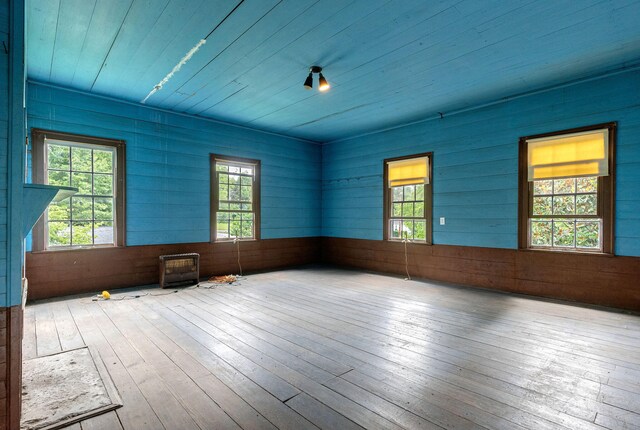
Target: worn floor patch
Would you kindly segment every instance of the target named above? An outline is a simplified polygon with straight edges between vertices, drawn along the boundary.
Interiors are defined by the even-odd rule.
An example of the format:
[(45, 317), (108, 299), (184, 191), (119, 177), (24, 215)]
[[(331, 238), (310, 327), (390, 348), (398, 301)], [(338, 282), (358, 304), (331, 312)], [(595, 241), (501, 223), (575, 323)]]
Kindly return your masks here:
[(86, 348), (78, 349), (23, 361), (22, 410), (21, 430), (53, 430), (114, 409), (123, 405), (107, 371), (98, 354)]

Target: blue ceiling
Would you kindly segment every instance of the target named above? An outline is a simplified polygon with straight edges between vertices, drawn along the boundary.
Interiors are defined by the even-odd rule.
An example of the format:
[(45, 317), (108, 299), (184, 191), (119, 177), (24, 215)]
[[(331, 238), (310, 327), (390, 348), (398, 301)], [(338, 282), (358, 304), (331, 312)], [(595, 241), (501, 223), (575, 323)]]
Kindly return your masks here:
[[(409, 122), (521, 93), (626, 67), (640, 63), (640, 0), (281, 0), (27, 0), (27, 62), (29, 79), (138, 103), (145, 99), (164, 78), (163, 86), (148, 97), (144, 104), (321, 142), (326, 142)], [(321, 65), (332, 87), (327, 93), (305, 90), (302, 85), (311, 65)], [(187, 60), (178, 71), (171, 72), (181, 60)], [(202, 40), (206, 40), (195, 53), (191, 50)]]

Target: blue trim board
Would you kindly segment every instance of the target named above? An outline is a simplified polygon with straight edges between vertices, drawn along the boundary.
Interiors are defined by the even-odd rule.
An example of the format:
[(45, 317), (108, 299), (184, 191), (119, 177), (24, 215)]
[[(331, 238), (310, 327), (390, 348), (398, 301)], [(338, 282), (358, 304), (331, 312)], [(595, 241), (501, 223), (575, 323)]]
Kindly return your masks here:
[(626, 72), (488, 105), (435, 119), (323, 145), (322, 167), (323, 166), (322, 236), (382, 240), (382, 171), (383, 159), (433, 151), (433, 166), (434, 220), (446, 217), (446, 226), (434, 221), (433, 230), (434, 243), (441, 244), (515, 249), (517, 245), (518, 157), (518, 137), (612, 121), (618, 121), (616, 156), (615, 251), (617, 255), (640, 256), (640, 195), (637, 191), (640, 183), (640, 75), (636, 69)]

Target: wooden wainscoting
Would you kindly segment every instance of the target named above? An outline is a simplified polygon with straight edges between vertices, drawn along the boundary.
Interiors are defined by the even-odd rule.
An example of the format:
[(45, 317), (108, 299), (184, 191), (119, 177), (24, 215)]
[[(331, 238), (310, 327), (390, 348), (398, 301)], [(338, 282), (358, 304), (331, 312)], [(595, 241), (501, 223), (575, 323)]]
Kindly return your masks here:
[(20, 425), (22, 368), (22, 346), (23, 324), (23, 311), (21, 305), (12, 307), (0, 308), (0, 348), (0, 394), (0, 430), (7, 429), (18, 429)]
[[(409, 271), (412, 277), (429, 279), (512, 292), (640, 311), (640, 258), (589, 254), (580, 254), (442, 245), (407, 244)], [(405, 274), (404, 244), (394, 242), (337, 238), (322, 238), (322, 259), (326, 263), (386, 273)]]
[[(110, 289), (159, 283), (159, 255), (196, 252), (200, 254), (200, 277), (239, 272), (236, 245), (232, 243), (192, 243), (185, 244), (150, 245), (88, 250), (71, 250), (48, 252), (34, 252), (26, 254), (26, 276), (29, 281), (28, 299), (33, 300)], [(242, 269), (244, 273), (315, 263), (319, 260), (319, 238), (290, 238), (240, 242), (240, 252)]]

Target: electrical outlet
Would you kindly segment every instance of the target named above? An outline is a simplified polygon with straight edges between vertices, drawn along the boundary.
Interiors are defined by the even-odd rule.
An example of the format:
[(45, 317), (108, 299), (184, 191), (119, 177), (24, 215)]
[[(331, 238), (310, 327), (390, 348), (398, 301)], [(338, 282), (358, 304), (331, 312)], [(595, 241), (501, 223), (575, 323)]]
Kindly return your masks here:
[(445, 217), (440, 217), (440, 225), (445, 225)]

